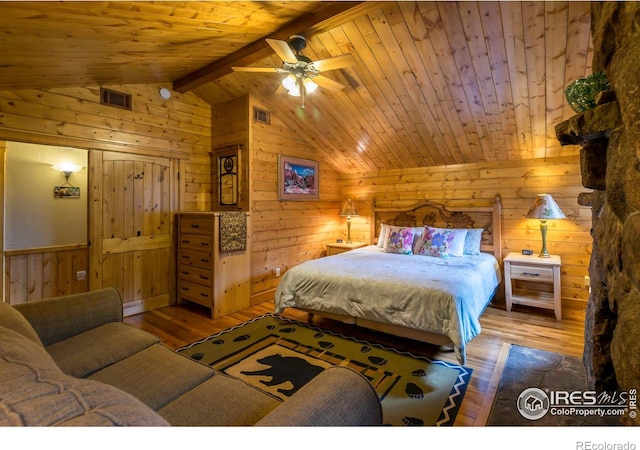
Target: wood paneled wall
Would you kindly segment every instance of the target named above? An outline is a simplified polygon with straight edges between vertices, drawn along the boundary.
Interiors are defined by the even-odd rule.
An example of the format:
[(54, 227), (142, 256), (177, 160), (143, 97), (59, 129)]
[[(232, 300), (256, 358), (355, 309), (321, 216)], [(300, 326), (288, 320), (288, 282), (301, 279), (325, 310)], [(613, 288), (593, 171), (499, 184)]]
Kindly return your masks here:
[[(252, 305), (272, 298), (280, 279), (275, 274), (275, 269), (280, 268), (282, 276), (287, 269), (304, 261), (322, 256), (325, 251), (324, 244), (339, 238), (339, 224), (340, 192), (339, 175), (326, 161), (322, 161), (308, 146), (302, 137), (286, 125), (286, 120), (272, 113), (270, 125), (252, 120), (254, 106), (269, 112), (269, 107), (261, 104), (252, 95), (214, 105), (212, 115), (213, 128), (212, 139), (213, 147), (236, 143), (244, 143), (249, 156), (249, 201), (252, 219)], [(282, 202), (278, 200), (278, 158), (280, 154), (319, 161), (319, 201), (293, 201)]]
[(46, 248), (37, 248), (25, 250), (12, 250), (5, 253), (6, 298), (11, 304), (22, 303), (33, 300), (63, 295), (85, 292), (88, 287), (88, 279), (80, 280), (75, 277), (76, 272), (87, 269), (87, 245), (74, 245), (72, 246), (61, 246)]
[(340, 182), (342, 198), (353, 198), (363, 216), (352, 219), (352, 239), (370, 241), (369, 219), (371, 202), (374, 198), (379, 206), (407, 206), (423, 200), (458, 205), (489, 204), (497, 192), (501, 195), (503, 206), (503, 254), (528, 248), (538, 253), (541, 248), (541, 236), (538, 220), (525, 218), (537, 193), (551, 193), (568, 219), (548, 221), (547, 245), (549, 252), (562, 256), (562, 295), (565, 306), (570, 303), (579, 308), (585, 307), (589, 291), (584, 285), (584, 278), (588, 273), (592, 239), (590, 235), (591, 221), (591, 209), (577, 204), (578, 193), (589, 191), (582, 187), (578, 155), (552, 158), (503, 163), (468, 164), (412, 169), (392, 170), (363, 174), (343, 174)]
[[(284, 118), (272, 113), (270, 126), (251, 120), (250, 138), (250, 176), (251, 208), (253, 225), (252, 284), (253, 304), (271, 297), (280, 280), (274, 275), (275, 268), (279, 267), (282, 274), (291, 267), (307, 260), (321, 257), (326, 250), (323, 245), (340, 237), (339, 230), (341, 219), (338, 215), (340, 208), (340, 188), (339, 173), (314, 153), (303, 138), (288, 127)], [(278, 201), (278, 154), (319, 161), (319, 201)], [(256, 106), (268, 110), (266, 106), (258, 103), (250, 96), (249, 113)]]
[(211, 107), (194, 94), (173, 93), (171, 99), (164, 100), (158, 96), (158, 89), (167, 85), (140, 85), (104, 86), (110, 89), (132, 95), (132, 111), (100, 104), (99, 86), (37, 90), (0, 91), (0, 139), (41, 144), (123, 152), (180, 159), (184, 161), (184, 191), (188, 194), (182, 200), (184, 204), (182, 209), (189, 210), (205, 209), (210, 198), (205, 194), (211, 191), (209, 157), (211, 138)]
[[(116, 91), (132, 95), (132, 110), (128, 110), (101, 105), (98, 86), (35, 90), (0, 91), (0, 141), (15, 141), (89, 149), (121, 152), (152, 156), (158, 156), (180, 160), (180, 209), (190, 211), (210, 209), (211, 180), (210, 175), (211, 107), (192, 93), (179, 94), (174, 92), (170, 100), (162, 100), (158, 95), (159, 87), (170, 87), (159, 84), (137, 85), (104, 86)], [(49, 279), (58, 279), (58, 286), (74, 283), (73, 271), (61, 270)], [(8, 288), (14, 281), (12, 274), (19, 273), (6, 267), (4, 280)], [(45, 294), (50, 291), (44, 286), (29, 288), (32, 292)], [(8, 264), (18, 264), (12, 260)], [(44, 253), (39, 257), (46, 258)]]

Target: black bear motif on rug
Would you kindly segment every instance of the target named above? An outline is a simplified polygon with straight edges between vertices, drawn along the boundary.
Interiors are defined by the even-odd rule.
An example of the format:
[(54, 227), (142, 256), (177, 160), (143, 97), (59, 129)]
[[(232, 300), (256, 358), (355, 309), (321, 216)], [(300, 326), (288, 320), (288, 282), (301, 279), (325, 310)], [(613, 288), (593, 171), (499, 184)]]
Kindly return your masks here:
[(263, 380), (259, 381), (266, 386), (275, 386), (289, 382), (294, 386), (289, 389), (279, 388), (277, 391), (287, 396), (291, 396), (305, 384), (324, 370), (324, 368), (313, 364), (302, 358), (291, 356), (283, 356), (280, 354), (273, 354), (256, 360), (261, 364), (268, 366), (267, 368), (253, 371), (241, 371), (242, 375), (253, 376), (266, 376), (272, 378), (269, 380)]

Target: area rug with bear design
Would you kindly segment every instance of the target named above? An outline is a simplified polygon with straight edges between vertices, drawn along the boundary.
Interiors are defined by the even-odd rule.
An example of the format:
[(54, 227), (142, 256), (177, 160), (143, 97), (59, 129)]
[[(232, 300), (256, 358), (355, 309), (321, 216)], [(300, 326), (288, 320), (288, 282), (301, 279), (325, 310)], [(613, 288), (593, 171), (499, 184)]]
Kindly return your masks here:
[(399, 426), (449, 426), (453, 424), (465, 394), (472, 372), (470, 368), (409, 353), (340, 334), (273, 314), (266, 314), (191, 344), (176, 351), (237, 378), (283, 401), (323, 370), (332, 365), (343, 365), (353, 368), (368, 378), (381, 399), (384, 425)]

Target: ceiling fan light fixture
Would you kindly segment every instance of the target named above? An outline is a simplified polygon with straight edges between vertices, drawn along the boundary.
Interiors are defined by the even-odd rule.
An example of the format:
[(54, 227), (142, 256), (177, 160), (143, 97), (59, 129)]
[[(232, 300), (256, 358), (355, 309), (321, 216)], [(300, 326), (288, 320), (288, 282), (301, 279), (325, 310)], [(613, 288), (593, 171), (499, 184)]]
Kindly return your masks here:
[(333, 91), (337, 91), (346, 87), (338, 82), (323, 76), (321, 72), (335, 70), (354, 65), (356, 61), (351, 54), (346, 54), (315, 61), (299, 53), (306, 47), (306, 39), (301, 35), (292, 35), (289, 42), (281, 40), (267, 38), (266, 42), (282, 61), (282, 68), (270, 67), (232, 67), (232, 71), (243, 72), (256, 72), (288, 74), (281, 81), (282, 88), (277, 88), (276, 93), (287, 92), (290, 96), (301, 97), (301, 107), (304, 108), (306, 94), (316, 91), (319, 87)]
[(303, 82), (306, 93), (310, 93), (314, 92), (317, 88), (319, 86), (310, 78), (305, 78)]
[(288, 90), (288, 94), (295, 97), (299, 97), (301, 94), (300, 86), (296, 85), (295, 86)]
[(284, 88), (288, 91), (290, 91), (294, 89), (299, 89), (297, 85), (297, 79), (295, 75), (294, 74), (290, 74), (282, 80), (282, 84)]

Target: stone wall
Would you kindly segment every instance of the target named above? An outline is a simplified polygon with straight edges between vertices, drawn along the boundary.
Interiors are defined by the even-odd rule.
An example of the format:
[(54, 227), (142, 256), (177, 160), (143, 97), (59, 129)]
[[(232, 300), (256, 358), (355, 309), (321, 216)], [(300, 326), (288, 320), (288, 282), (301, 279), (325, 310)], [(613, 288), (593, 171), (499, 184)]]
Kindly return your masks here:
[[(640, 388), (640, 51), (640, 2), (605, 2), (592, 4), (592, 31), (594, 47), (593, 72), (604, 71), (615, 94), (614, 99), (557, 127), (559, 140), (583, 145), (583, 185), (596, 189), (590, 196), (593, 215), (593, 247), (590, 266), (591, 290), (586, 316), (584, 360), (591, 388), (600, 391), (627, 391)], [(634, 411), (624, 416), (623, 423), (639, 425)]]

